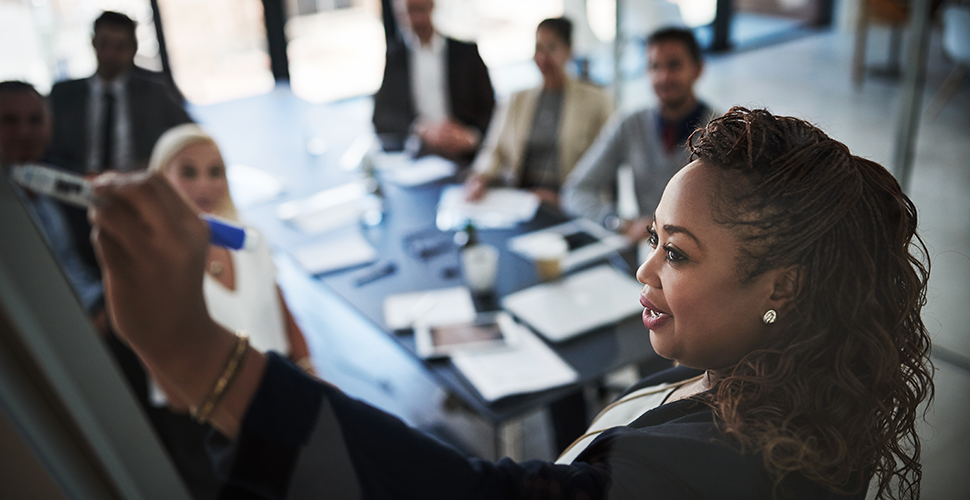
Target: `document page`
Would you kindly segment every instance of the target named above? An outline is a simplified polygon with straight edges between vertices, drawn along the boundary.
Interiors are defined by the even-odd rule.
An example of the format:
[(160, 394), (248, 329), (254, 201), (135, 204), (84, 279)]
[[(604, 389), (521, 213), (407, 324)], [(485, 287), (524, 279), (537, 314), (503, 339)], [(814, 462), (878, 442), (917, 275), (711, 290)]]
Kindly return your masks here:
[(333, 237), (320, 242), (303, 245), (293, 250), (293, 255), (307, 273), (312, 274), (320, 274), (372, 262), (377, 259), (377, 253), (375, 249), (360, 233), (359, 228), (351, 226)]
[(465, 286), (451, 288), (413, 292), (392, 295), (387, 297), (383, 305), (384, 319), (387, 328), (394, 330), (411, 328), (418, 320), (429, 326), (445, 324), (453, 324), (473, 321), (477, 315), (470, 290)]
[(533, 219), (540, 204), (539, 198), (530, 192), (511, 188), (497, 188), (489, 189), (480, 201), (474, 202), (466, 201), (462, 185), (444, 187), (439, 203), (436, 224), (441, 231), (461, 228), (469, 220), (479, 229), (494, 228), (507, 228)]
[(515, 323), (515, 328), (510, 333), (510, 347), (506, 349), (480, 352), (459, 352), (451, 355), (451, 359), (454, 364), (485, 400), (491, 402), (507, 396), (540, 391), (572, 383), (578, 379), (578, 373), (525, 326)]

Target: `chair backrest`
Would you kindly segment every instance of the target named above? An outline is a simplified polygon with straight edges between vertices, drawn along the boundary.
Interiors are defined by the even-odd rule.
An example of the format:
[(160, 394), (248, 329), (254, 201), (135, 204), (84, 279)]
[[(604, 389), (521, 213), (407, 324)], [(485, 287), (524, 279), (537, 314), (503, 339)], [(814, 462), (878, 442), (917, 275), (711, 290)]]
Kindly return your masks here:
[(948, 56), (957, 63), (970, 64), (970, 5), (948, 5), (943, 13), (943, 47)]

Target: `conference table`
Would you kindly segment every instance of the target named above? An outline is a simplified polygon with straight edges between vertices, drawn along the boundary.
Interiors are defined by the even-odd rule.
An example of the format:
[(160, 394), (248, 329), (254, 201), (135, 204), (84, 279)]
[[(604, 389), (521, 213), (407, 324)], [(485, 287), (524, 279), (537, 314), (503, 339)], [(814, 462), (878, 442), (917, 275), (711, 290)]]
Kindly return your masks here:
[[(424, 368), (433, 380), (494, 428), (496, 456), (501, 456), (500, 430), (507, 424), (598, 381), (611, 372), (629, 364), (661, 366), (638, 316), (556, 343), (546, 343), (578, 373), (578, 379), (571, 384), (534, 393), (514, 395), (490, 402), (483, 398), (448, 359), (427, 361), (417, 357), (413, 333), (409, 330), (389, 330), (383, 318), (383, 301), (390, 295), (465, 285), (453, 230), (439, 230), (435, 224), (437, 205), (443, 187), (459, 182), (460, 175), (412, 187), (386, 182), (379, 183), (384, 197), (383, 220), (374, 226), (360, 225), (361, 234), (376, 249), (379, 259), (394, 263), (394, 272), (364, 284), (357, 283), (366, 266), (360, 266), (308, 277), (311, 282), (329, 289), (351, 308), (373, 324)], [(361, 171), (338, 165), (345, 150), (350, 150), (370, 114), (359, 102), (330, 105), (320, 111), (332, 152), (329, 156), (301, 157), (306, 134), (300, 132), (292, 117), (296, 112), (307, 113), (307, 108), (284, 89), (270, 95), (241, 102), (231, 107), (213, 107), (203, 111), (215, 130), (223, 122), (224, 137), (216, 136), (231, 161), (233, 156), (245, 157), (248, 163), (287, 180), (288, 189), (280, 198), (241, 209), (245, 219), (259, 229), (276, 249), (291, 254), (299, 246), (325, 241), (330, 235), (303, 233), (279, 218), (275, 210), (280, 204), (361, 178)], [(479, 239), (500, 249), (494, 295), (474, 298), (479, 312), (497, 309), (501, 297), (539, 283), (534, 263), (507, 250), (508, 238), (568, 220), (563, 214), (543, 204), (533, 220), (505, 229), (480, 229)], [(609, 258), (615, 268), (632, 275), (636, 268), (635, 249)], [(249, 127), (236, 126), (241, 111), (251, 118)], [(270, 144), (273, 155), (264, 154)], [(258, 118), (265, 126), (254, 126)], [(342, 342), (353, 342), (352, 334)]]
[[(455, 287), (465, 284), (459, 261), (459, 248), (453, 241), (454, 231), (440, 231), (435, 225), (436, 208), (442, 187), (455, 179), (448, 179), (428, 185), (408, 189), (384, 182), (386, 214), (380, 226), (365, 231), (382, 259), (394, 263), (396, 270), (391, 274), (362, 285), (356, 280), (364, 270), (352, 270), (327, 274), (319, 278), (365, 316), (383, 328), (408, 352), (417, 356), (412, 331), (389, 331), (384, 322), (383, 304), (386, 297), (399, 293)], [(628, 364), (645, 362), (655, 356), (639, 316), (549, 346), (578, 372), (579, 378), (575, 384), (536, 393), (510, 396), (490, 403), (484, 400), (447, 359), (423, 362), (425, 367), (450, 391), (487, 420), (496, 424), (510, 420), (573, 392), (580, 386), (596, 381), (608, 373)], [(476, 298), (476, 308), (481, 312), (498, 308), (498, 298), (540, 282), (534, 263), (508, 250), (506, 243), (510, 237), (563, 222), (568, 218), (546, 206), (541, 206), (534, 220), (508, 229), (485, 229), (477, 231), (481, 241), (495, 246), (500, 252), (494, 296)], [(632, 273), (630, 258), (617, 255), (611, 260), (622, 270)], [(429, 248), (426, 257), (415, 251), (414, 240), (421, 240), (419, 248)]]
[[(384, 200), (384, 214), (380, 223), (373, 226), (361, 225), (362, 234), (376, 249), (380, 261), (393, 263), (394, 272), (361, 284), (360, 278), (370, 272), (373, 266), (365, 265), (319, 275), (315, 277), (392, 338), (408, 353), (418, 359), (439, 384), (490, 424), (496, 435), (495, 449), (500, 450), (499, 431), (503, 425), (539, 408), (545, 407), (585, 386), (596, 382), (612, 371), (629, 364), (642, 364), (656, 357), (650, 345), (648, 336), (638, 316), (578, 336), (563, 342), (549, 344), (556, 353), (578, 372), (578, 380), (571, 384), (534, 393), (514, 395), (490, 402), (485, 400), (448, 359), (421, 360), (416, 351), (414, 335), (410, 329), (392, 331), (384, 321), (384, 300), (391, 295), (420, 291), (450, 288), (466, 284), (459, 258), (459, 247), (454, 241), (455, 230), (439, 230), (435, 224), (438, 202), (442, 188), (457, 181), (452, 177), (420, 186), (404, 187), (388, 182), (381, 183)], [(498, 273), (493, 294), (475, 296), (476, 309), (481, 312), (497, 309), (501, 297), (540, 282), (533, 262), (508, 250), (506, 242), (513, 236), (564, 222), (569, 219), (554, 209), (542, 204), (533, 220), (505, 229), (479, 229), (479, 239), (499, 249)], [(615, 254), (609, 259), (615, 267), (629, 274), (636, 268), (631, 251)]]

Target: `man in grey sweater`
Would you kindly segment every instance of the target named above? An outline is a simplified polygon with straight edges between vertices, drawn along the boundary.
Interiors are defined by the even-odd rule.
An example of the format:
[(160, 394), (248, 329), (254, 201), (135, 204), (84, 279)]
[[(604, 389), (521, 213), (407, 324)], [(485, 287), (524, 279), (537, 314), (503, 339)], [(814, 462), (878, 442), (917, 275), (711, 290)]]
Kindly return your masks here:
[[(656, 206), (669, 179), (688, 162), (689, 154), (685, 146), (688, 137), (696, 128), (705, 126), (714, 115), (714, 111), (695, 97), (693, 86), (702, 73), (703, 65), (699, 46), (690, 29), (666, 28), (653, 33), (647, 40), (648, 74), (659, 105), (641, 110), (624, 117), (616, 116), (606, 125), (566, 180), (562, 192), (562, 207), (567, 213), (588, 218), (626, 235), (634, 241), (645, 238)], [(617, 172), (622, 165), (631, 165), (639, 212), (639, 218), (626, 220), (618, 218), (616, 206)]]

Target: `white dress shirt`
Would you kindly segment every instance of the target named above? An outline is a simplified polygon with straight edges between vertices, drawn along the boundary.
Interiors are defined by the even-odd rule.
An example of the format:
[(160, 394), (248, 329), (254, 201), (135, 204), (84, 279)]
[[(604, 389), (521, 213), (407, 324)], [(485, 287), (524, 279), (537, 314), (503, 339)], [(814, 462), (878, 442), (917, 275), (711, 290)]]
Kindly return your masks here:
[(418, 118), (418, 122), (431, 123), (443, 121), (451, 115), (448, 104), (447, 67), (446, 59), (447, 55), (445, 40), (440, 34), (435, 33), (429, 45), (422, 45), (416, 36), (408, 38), (407, 43), (411, 53), (410, 62), (410, 72), (412, 92)]
[(88, 105), (88, 128), (90, 132), (88, 139), (88, 154), (86, 164), (86, 168), (89, 173), (96, 173), (102, 171), (102, 146), (105, 140), (102, 136), (104, 127), (104, 98), (105, 89), (110, 88), (115, 97), (113, 130), (114, 132), (112, 157), (109, 163), (113, 168), (124, 171), (130, 170), (132, 166), (132, 148), (130, 111), (128, 106), (127, 87), (128, 74), (122, 74), (110, 82), (104, 81), (100, 76), (94, 75), (89, 80), (90, 95)]

